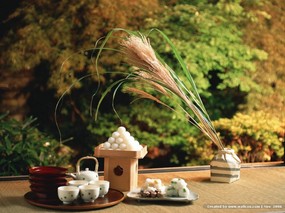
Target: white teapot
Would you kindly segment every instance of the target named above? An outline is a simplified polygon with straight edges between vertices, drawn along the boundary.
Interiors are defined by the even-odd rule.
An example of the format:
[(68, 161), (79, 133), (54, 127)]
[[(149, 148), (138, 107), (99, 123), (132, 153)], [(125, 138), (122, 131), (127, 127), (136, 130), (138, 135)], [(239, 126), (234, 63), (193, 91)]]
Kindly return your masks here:
[[(70, 176), (77, 180), (85, 180), (89, 182), (90, 181), (95, 181), (99, 179), (98, 174), (98, 168), (99, 164), (97, 159), (95, 157), (91, 156), (85, 156), (87, 157), (83, 157), (78, 160), (76, 166), (76, 173), (74, 174), (71, 173)], [(85, 159), (93, 159), (95, 162), (95, 171), (90, 171), (89, 168), (84, 169), (86, 170), (80, 171), (80, 162)]]

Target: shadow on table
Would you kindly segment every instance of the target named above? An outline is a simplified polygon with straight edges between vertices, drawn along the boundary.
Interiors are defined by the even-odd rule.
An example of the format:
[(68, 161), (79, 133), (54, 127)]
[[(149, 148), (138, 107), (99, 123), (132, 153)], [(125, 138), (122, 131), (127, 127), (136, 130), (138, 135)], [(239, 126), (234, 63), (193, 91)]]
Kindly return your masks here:
[(196, 182), (201, 182), (208, 183), (212, 183), (210, 179), (210, 177), (193, 177), (193, 179), (192, 177), (190, 181), (193, 182), (191, 181)]

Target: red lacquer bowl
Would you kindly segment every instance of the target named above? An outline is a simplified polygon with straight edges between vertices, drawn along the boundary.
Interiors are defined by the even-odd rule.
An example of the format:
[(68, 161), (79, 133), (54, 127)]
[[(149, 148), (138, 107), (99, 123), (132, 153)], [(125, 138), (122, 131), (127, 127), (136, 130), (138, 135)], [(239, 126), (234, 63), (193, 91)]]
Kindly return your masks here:
[(45, 194), (57, 194), (57, 188), (59, 187), (48, 187), (50, 188), (46, 187), (40, 187), (32, 186), (31, 184), (30, 189), (31, 187), (31, 191)]
[(29, 174), (33, 176), (38, 176), (42, 177), (46, 176), (49, 177), (53, 176), (54, 177), (65, 176), (67, 171), (67, 169), (62, 167), (50, 166), (41, 166), (37, 167), (33, 167), (29, 168)]
[(31, 186), (41, 188), (56, 188), (60, 186), (64, 186), (67, 185), (67, 181), (65, 180), (66, 181), (58, 182), (37, 182), (31, 181), (30, 180)]
[(36, 184), (47, 185), (58, 185), (64, 183), (68, 182), (67, 181), (64, 177), (64, 179), (49, 179), (43, 180), (33, 179), (29, 178), (29, 182), (32, 184)]
[(30, 175), (29, 178), (30, 183), (48, 184), (56, 184), (58, 183), (67, 182), (65, 174), (64, 176), (47, 177), (43, 176), (36, 176)]

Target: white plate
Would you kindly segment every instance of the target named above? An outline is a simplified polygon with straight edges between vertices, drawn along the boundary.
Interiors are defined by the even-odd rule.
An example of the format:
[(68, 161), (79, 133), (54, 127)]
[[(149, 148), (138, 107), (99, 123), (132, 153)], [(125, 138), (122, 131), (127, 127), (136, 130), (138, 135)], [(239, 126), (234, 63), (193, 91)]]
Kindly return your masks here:
[(197, 200), (199, 198), (198, 194), (195, 193), (190, 190), (188, 191), (190, 192), (188, 196), (189, 197), (168, 197), (164, 196), (160, 197), (152, 198), (141, 197), (140, 193), (140, 189), (136, 189), (127, 193), (127, 197), (131, 198), (132, 199), (140, 200), (145, 201), (167, 201), (184, 202), (189, 202)]

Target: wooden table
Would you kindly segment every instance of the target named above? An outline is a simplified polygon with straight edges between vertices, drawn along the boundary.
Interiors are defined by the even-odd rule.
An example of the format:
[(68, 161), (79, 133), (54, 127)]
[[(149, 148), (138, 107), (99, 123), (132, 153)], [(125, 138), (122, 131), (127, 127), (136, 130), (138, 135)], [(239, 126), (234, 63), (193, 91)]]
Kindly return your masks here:
[[(198, 167), (188, 167), (161, 169), (140, 170), (138, 185), (142, 185), (146, 178), (160, 178), (164, 183), (168, 183), (173, 177), (179, 177), (186, 180), (190, 189), (199, 195), (199, 199), (191, 203), (157, 202), (139, 202), (127, 198), (122, 202), (114, 206), (102, 209), (88, 211), (91, 212), (114, 212), (125, 213), (134, 212), (138, 213), (159, 212), (165, 213), (206, 212), (285, 212), (285, 169), (284, 164), (280, 163), (271, 164), (243, 164), (241, 171), (241, 180), (230, 184), (224, 183), (215, 183), (209, 181), (210, 173), (208, 166)], [(29, 184), (28, 180), (4, 180), (0, 181), (0, 212), (6, 213), (43, 212), (60, 212), (56, 210), (47, 209), (31, 205), (24, 200), (24, 194), (29, 191)]]

